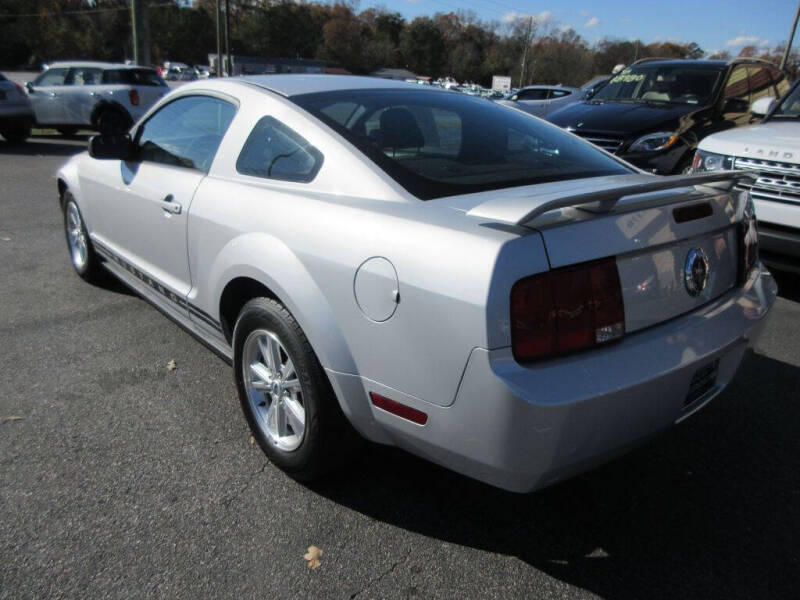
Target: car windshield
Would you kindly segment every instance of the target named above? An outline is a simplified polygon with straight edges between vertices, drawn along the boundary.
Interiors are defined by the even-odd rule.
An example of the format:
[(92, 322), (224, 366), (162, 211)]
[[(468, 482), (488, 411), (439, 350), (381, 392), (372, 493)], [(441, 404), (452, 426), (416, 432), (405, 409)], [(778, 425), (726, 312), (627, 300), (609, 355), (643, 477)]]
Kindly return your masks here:
[(800, 117), (800, 85), (797, 85), (783, 100), (775, 109), (769, 118), (796, 118)]
[(294, 96), (291, 100), (324, 122), (348, 140), (409, 192), (421, 199), (426, 199), (547, 182), (607, 175), (632, 173), (629, 168), (587, 143), (531, 116), (481, 99), (447, 91), (395, 90), (352, 90), (309, 94)]
[(644, 65), (625, 69), (615, 76), (593, 96), (593, 100), (625, 102), (650, 102), (680, 104), (695, 104), (702, 105), (708, 103), (721, 77), (723, 70), (700, 66), (674, 66)]

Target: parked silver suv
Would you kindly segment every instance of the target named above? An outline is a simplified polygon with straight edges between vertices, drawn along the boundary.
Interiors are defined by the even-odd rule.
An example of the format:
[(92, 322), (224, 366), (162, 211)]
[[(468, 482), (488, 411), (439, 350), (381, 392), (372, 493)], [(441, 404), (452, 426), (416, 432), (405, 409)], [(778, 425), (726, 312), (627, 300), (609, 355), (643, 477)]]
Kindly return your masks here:
[(154, 69), (118, 64), (86, 61), (82, 62), (55, 62), (35, 80), (26, 84), (37, 124), (54, 128), (65, 135), (71, 135), (80, 128), (94, 129), (106, 133), (124, 132), (147, 111), (155, 102), (169, 91), (167, 85)]

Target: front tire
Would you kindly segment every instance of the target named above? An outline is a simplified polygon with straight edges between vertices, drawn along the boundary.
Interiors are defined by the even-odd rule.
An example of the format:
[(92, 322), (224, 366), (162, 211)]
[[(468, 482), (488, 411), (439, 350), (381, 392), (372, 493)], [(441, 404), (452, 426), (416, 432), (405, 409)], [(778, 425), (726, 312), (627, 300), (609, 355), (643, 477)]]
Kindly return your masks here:
[(65, 191), (63, 199), (64, 225), (67, 244), (72, 265), (78, 275), (86, 281), (93, 283), (101, 282), (103, 274), (100, 260), (95, 252), (76, 201), (70, 191)]
[(326, 375), (301, 328), (284, 306), (273, 299), (255, 298), (246, 303), (239, 315), (233, 332), (234, 373), (241, 406), (253, 436), (271, 462), (298, 480), (309, 481), (337, 466), (350, 448), (354, 434), (341, 411)]

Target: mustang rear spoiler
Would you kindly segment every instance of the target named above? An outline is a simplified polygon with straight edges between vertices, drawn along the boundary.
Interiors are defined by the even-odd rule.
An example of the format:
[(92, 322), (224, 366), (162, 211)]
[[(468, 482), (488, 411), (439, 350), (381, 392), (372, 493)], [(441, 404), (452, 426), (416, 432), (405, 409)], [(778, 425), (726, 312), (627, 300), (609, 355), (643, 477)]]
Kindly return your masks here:
[[(657, 176), (648, 176), (646, 181), (629, 184), (612, 183), (586, 191), (578, 191), (572, 194), (568, 191), (552, 192), (536, 196), (498, 198), (482, 203), (468, 211), (466, 215), (486, 219), (492, 222), (521, 225), (553, 210), (570, 207), (576, 207), (593, 212), (609, 212), (620, 200), (625, 199), (627, 203), (639, 196), (683, 187), (714, 184), (712, 186), (728, 191), (741, 179), (755, 179), (751, 174), (734, 171), (721, 171), (693, 175)], [(642, 203), (635, 203), (635, 208), (664, 205), (663, 196), (657, 197), (641, 198)]]

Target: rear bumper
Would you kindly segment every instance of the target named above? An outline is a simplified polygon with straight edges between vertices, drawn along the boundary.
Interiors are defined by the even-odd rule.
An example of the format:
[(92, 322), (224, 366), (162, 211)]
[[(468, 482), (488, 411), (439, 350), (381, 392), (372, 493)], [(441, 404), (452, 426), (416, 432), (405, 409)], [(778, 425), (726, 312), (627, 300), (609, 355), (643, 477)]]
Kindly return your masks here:
[[(428, 413), (427, 425), (418, 426), (372, 406), (370, 423), (351, 414), (358, 429), (372, 438), (392, 443), (441, 465), (499, 487), (518, 492), (531, 491), (570, 476), (611, 457), (683, 419), (704, 405), (730, 382), (748, 349), (759, 335), (778, 291), (772, 276), (759, 265), (743, 288), (738, 288), (694, 312), (626, 337), (620, 343), (585, 353), (528, 366), (516, 364), (508, 347), (491, 351), (477, 347), (471, 354), (455, 401), (450, 407), (435, 406), (361, 378), (364, 391), (375, 391)], [(716, 384), (694, 402), (685, 405), (693, 374), (718, 360)], [(334, 385), (341, 390), (342, 381)]]

